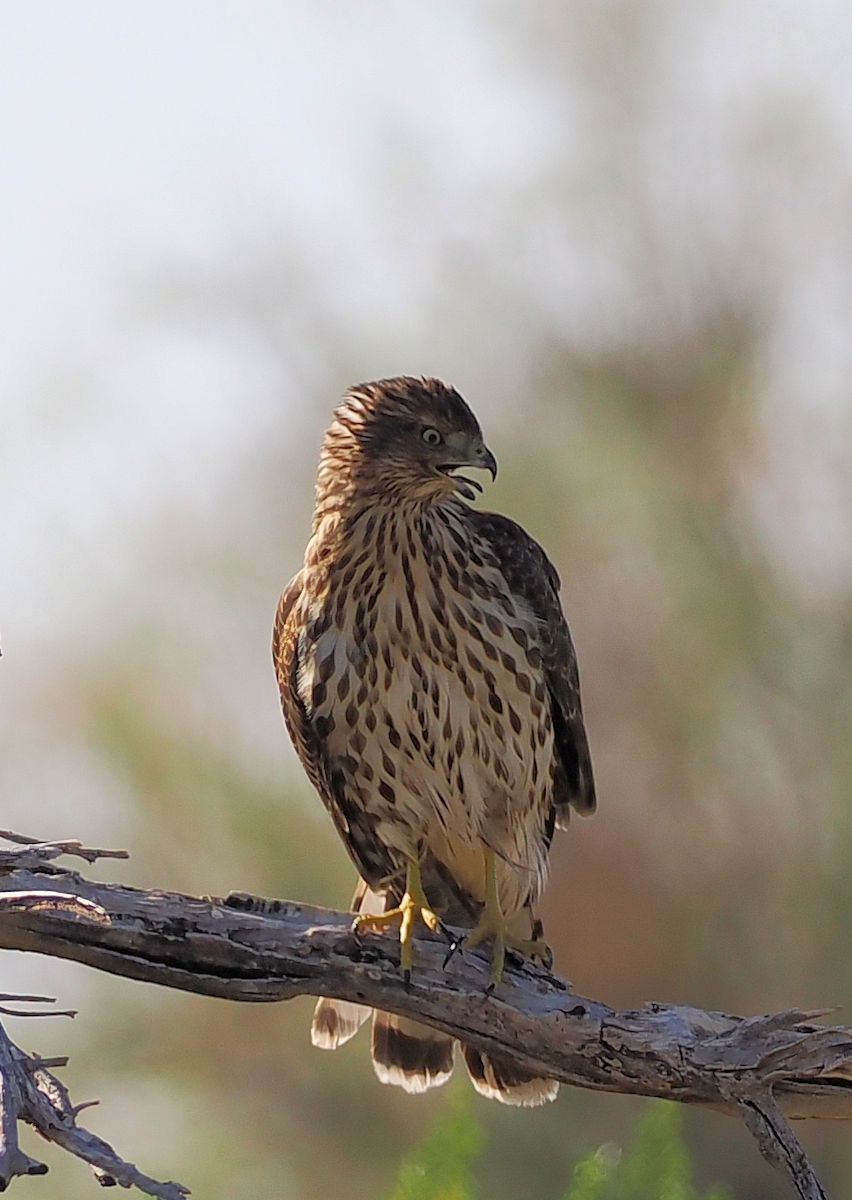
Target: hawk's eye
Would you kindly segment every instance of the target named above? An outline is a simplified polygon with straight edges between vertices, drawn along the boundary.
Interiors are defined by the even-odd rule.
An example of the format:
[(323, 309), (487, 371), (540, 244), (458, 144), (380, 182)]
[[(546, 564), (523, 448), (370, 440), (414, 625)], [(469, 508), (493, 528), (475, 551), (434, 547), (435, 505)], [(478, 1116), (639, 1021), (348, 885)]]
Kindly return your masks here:
[(425, 443), (430, 446), (436, 447), (442, 444), (444, 439), (438, 430), (433, 427), (427, 427), (423, 429), (421, 436)]

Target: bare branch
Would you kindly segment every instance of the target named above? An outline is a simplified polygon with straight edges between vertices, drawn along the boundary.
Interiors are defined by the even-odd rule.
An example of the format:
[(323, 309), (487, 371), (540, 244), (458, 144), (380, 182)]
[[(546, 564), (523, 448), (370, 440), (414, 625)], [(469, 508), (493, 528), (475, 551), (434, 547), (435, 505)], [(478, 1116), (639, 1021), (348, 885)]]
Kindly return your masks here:
[[(0, 1002), (4, 1002), (12, 1000), (18, 1002), (52, 1004), (56, 1002), (56, 998), (48, 996), (16, 993), (0, 993)], [(56, 1015), (52, 1009), (49, 1013), (42, 1015)]]
[[(34, 1018), (46, 1016), (66, 1016), (72, 1018), (76, 1017), (78, 1011), (74, 1010), (69, 1010), (32, 1011), (24, 1009), (12, 1008), (4, 1004), (0, 1006), (0, 1014), (10, 1016), (30, 1018)], [(27, 997), (16, 997), (19, 1002), (31, 999)]]
[(801, 1200), (827, 1200), (827, 1196), (815, 1174), (802, 1147), (770, 1093), (762, 1098), (739, 1102), (746, 1125), (755, 1137), (762, 1153), (769, 1163), (785, 1172), (790, 1179)]
[(78, 839), (45, 842), (7, 830), (0, 830), (0, 838), (26, 848), (28, 853), (17, 850), (11, 851), (0, 848), (0, 872), (9, 867), (38, 866), (64, 855), (80, 857), (91, 864), (102, 858), (125, 859), (129, 857), (128, 851), (121, 849), (97, 849), (85, 847)]
[(76, 1123), (77, 1113), (95, 1101), (72, 1106), (66, 1088), (46, 1069), (45, 1062), (27, 1055), (9, 1040), (4, 1030), (0, 1026), (0, 1191), (5, 1190), (15, 1176), (47, 1173), (47, 1166), (22, 1152), (17, 1141), (17, 1127), (20, 1120), (33, 1125), (46, 1140), (54, 1142), (89, 1164), (100, 1184), (133, 1187), (159, 1200), (184, 1200), (189, 1190), (174, 1182), (159, 1183), (120, 1158), (109, 1144)]
[(14, 912), (0, 918), (0, 948), (32, 951), (76, 960), (105, 971), (184, 990), (240, 1001), (276, 1001), (302, 994), (337, 997), (417, 1018), (483, 1050), (509, 1055), (529, 1071), (576, 1086), (698, 1103), (744, 1118), (767, 1156), (784, 1169), (801, 1198), (823, 1195), (787, 1120), (796, 1117), (852, 1118), (852, 1030), (816, 1023), (827, 1011), (795, 1011), (748, 1018), (653, 1002), (638, 1010), (618, 1012), (598, 1001), (578, 996), (559, 978), (531, 963), (510, 966), (495, 994), (486, 994), (489, 964), (476, 952), (457, 955), (445, 971), (445, 944), (424, 938), (417, 943), (416, 971), (408, 989), (399, 972), (398, 942), (392, 937), (353, 934), (350, 915), (287, 901), (264, 901), (239, 895), (223, 900), (95, 883), (47, 864), (39, 870), (26, 868), (0, 878), (0, 888), (35, 894), (44, 887), (100, 905), (110, 923), (87, 922), (60, 909)]

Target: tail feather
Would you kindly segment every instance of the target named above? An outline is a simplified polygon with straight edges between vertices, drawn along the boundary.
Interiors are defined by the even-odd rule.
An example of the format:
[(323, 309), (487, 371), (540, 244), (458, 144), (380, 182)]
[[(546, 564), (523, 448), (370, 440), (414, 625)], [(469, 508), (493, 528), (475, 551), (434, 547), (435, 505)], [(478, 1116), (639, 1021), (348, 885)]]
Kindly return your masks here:
[[(356, 1003), (326, 998), (321, 998), (315, 1008), (311, 1028), (311, 1041), (317, 1048), (333, 1050), (344, 1044), (352, 1038), (371, 1014), (371, 1008)], [(352, 901), (351, 908), (353, 912), (380, 914), (385, 910), (385, 899), (369, 889), (364, 880), (359, 879)]]
[(324, 998), (319, 1000), (315, 1008), (311, 1029), (311, 1040), (314, 1046), (331, 1050), (336, 1049), (351, 1039), (371, 1014), (371, 1009), (355, 1003)]
[(508, 1058), (492, 1053), (486, 1054), (462, 1043), (462, 1052), (469, 1075), (476, 1091), (488, 1098), (509, 1105), (529, 1107), (536, 1107), (555, 1099), (560, 1085), (554, 1080), (533, 1076), (513, 1064)]
[(373, 1017), (372, 1036), (372, 1056), (375, 1073), (381, 1082), (398, 1086), (411, 1093), (421, 1093), (444, 1083), (449, 1079), (453, 1069), (454, 1040), (446, 1035), (406, 1018), (376, 1010)]

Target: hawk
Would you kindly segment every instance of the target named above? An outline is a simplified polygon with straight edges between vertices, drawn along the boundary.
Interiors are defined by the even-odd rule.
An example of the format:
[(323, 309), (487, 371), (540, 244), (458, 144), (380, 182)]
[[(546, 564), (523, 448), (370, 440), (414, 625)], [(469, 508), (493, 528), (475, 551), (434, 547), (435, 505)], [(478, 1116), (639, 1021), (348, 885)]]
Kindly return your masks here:
[[(466, 946), (492, 941), (491, 982), (500, 982), (506, 949), (545, 954), (536, 908), (543, 889), (554, 826), (565, 826), (571, 808), (589, 814), (595, 807), (594, 783), (581, 706), (575, 651), (559, 599), (559, 577), (542, 548), (512, 519), (469, 507), (481, 485), (459, 471), (481, 467), (495, 477), (497, 465), (472, 411), (456, 390), (435, 378), (397, 377), (351, 387), (324, 436), (318, 471), (312, 532), (301, 568), (281, 596), (274, 629), (273, 654), (286, 724), (299, 757), (361, 876), (353, 903), (359, 930), (400, 923), (401, 968), (410, 973), (413, 957), (412, 926), (421, 919), (433, 930), (442, 922), (467, 929)], [(378, 1078), (416, 1093), (445, 1082), (452, 1070), (454, 1043), (447, 1035), (398, 1016), (375, 1011), (371, 1051)], [(558, 1084), (524, 1073), (509, 1060), (462, 1045), (463, 1057), (477, 1091), (509, 1104), (536, 1105), (555, 1097)], [(323, 999), (317, 1005), (311, 1032), (314, 1045), (334, 1049), (353, 1036), (370, 1011), (354, 1003)]]

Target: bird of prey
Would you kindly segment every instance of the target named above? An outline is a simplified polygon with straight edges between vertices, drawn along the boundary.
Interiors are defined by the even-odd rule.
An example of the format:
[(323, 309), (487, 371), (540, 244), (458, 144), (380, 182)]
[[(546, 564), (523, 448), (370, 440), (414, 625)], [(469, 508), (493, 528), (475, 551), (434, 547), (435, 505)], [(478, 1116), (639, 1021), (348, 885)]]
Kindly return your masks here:
[[(329, 812), (360, 876), (353, 905), (358, 930), (369, 931), (399, 923), (402, 970), (412, 971), (414, 924), (468, 928), (465, 946), (492, 943), (491, 981), (500, 982), (506, 949), (545, 954), (536, 907), (544, 886), (553, 830), (567, 822), (570, 808), (589, 814), (596, 805), (591, 763), (581, 708), (576, 656), (559, 598), (559, 577), (542, 548), (513, 520), (469, 507), (482, 485), (460, 472), (482, 467), (495, 478), (497, 465), (470, 408), (456, 390), (435, 378), (398, 377), (352, 386), (336, 411), (321, 448), (312, 531), (302, 567), (281, 596), (274, 629), (273, 652), (285, 721), (301, 762)], [(446, 1081), (453, 1068), (453, 1039), (406, 1018), (376, 1011), (373, 1018), (372, 1059), (379, 1079), (417, 1093)], [(521, 1071), (510, 1059), (461, 1046), (476, 1090), (509, 1104), (536, 1105), (553, 1098), (559, 1085)], [(333, 1049), (350, 1038), (370, 1013), (363, 1005), (324, 999), (317, 1004), (312, 1029), (313, 1044)]]

